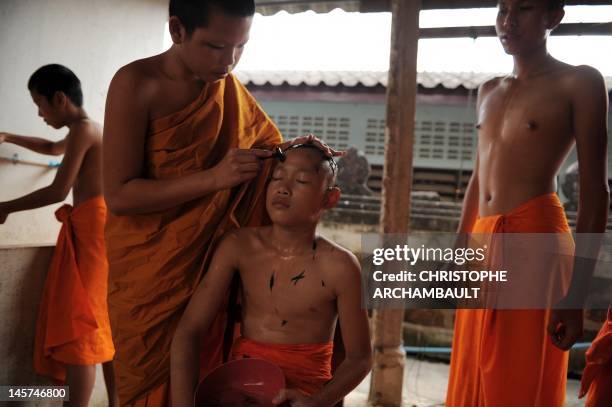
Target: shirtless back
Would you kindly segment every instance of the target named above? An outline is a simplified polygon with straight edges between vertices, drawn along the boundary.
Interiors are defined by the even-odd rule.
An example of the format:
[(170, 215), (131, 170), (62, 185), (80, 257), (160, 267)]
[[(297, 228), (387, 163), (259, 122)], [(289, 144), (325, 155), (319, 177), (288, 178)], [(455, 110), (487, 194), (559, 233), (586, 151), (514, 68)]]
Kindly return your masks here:
[[(83, 202), (94, 197), (102, 195), (102, 129), (99, 124), (89, 119), (85, 119), (70, 126), (70, 131), (66, 138), (66, 152), (64, 160), (69, 160), (72, 158), (66, 155), (73, 151), (78, 154), (83, 148), (85, 151), (76, 178), (73, 184), (73, 205), (76, 207)], [(78, 144), (74, 148), (71, 143)]]
[[(29, 84), (31, 97), (38, 108), (38, 114), (47, 124), (55, 129), (66, 127), (70, 130), (65, 138), (56, 142), (36, 137), (23, 136), (0, 132), (0, 143), (5, 142), (12, 143), (42, 154), (57, 155), (64, 155), (53, 182), (49, 186), (17, 199), (11, 201), (0, 203), (0, 223), (12, 212), (32, 209), (63, 201), (72, 189), (74, 207), (89, 199), (102, 195), (102, 127), (90, 119), (82, 106), (82, 95), (78, 78), (66, 68), (59, 65), (48, 65), (38, 70), (32, 77)], [(60, 91), (51, 91), (48, 83), (63, 83), (66, 87)]]

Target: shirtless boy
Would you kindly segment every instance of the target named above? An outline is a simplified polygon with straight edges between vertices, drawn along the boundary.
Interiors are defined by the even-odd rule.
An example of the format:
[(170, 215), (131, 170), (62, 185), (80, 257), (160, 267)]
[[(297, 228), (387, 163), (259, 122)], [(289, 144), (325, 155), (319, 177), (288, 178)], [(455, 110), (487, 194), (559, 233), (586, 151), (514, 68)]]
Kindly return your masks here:
[[(371, 349), (366, 311), (361, 308), (360, 269), (357, 259), (347, 250), (324, 238), (316, 236), (315, 229), (323, 211), (335, 206), (341, 192), (333, 186), (334, 172), (331, 162), (319, 149), (310, 145), (289, 147), (286, 151), (286, 161), (277, 163), (267, 188), (266, 207), (273, 224), (265, 227), (239, 229), (226, 235), (216, 251), (210, 268), (187, 308), (176, 332), (171, 351), (172, 393), (174, 407), (189, 406), (192, 402), (199, 371), (196, 355), (201, 336), (205, 335), (224, 298), (234, 273), (238, 271), (242, 285), (242, 314), (241, 336), (234, 344), (231, 358), (251, 357), (266, 359), (278, 365), (286, 376), (288, 388), (276, 397), (275, 403), (290, 401), (292, 406), (329, 406), (338, 401), (358, 384), (370, 369)], [(330, 370), (332, 340), (337, 319), (339, 319), (347, 357), (332, 376)]]
[[(514, 58), (513, 74), (486, 82), (480, 87), (477, 104), (478, 124), (478, 153), (475, 168), (466, 193), (459, 231), (465, 233), (566, 233), (570, 230), (557, 194), (556, 176), (574, 144), (577, 149), (580, 172), (580, 198), (576, 233), (601, 233), (605, 231), (609, 201), (607, 177), (607, 93), (602, 75), (590, 66), (572, 66), (554, 59), (547, 51), (547, 36), (564, 17), (563, 2), (558, 0), (500, 0), (498, 4), (496, 31), (504, 50)], [(457, 310), (447, 401), (448, 406), (494, 405), (499, 406), (562, 406), (564, 402), (568, 350), (582, 333), (582, 309), (556, 309), (547, 310)], [(585, 295), (585, 285), (574, 280), (564, 302), (582, 305)], [(594, 251), (598, 249), (576, 247), (577, 251)], [(574, 273), (575, 278), (585, 278), (584, 273)]]
[(59, 381), (66, 381), (70, 389), (70, 406), (87, 406), (95, 380), (95, 365), (102, 362), (111, 406), (117, 403), (112, 363), (114, 351), (110, 331), (106, 298), (107, 290), (108, 267), (104, 245), (104, 227), (107, 211), (102, 196), (102, 145), (101, 126), (90, 119), (82, 106), (83, 100), (80, 81), (71, 70), (61, 65), (54, 64), (41, 67), (29, 78), (28, 89), (42, 119), (54, 129), (68, 128), (68, 135), (60, 141), (54, 142), (39, 138), (0, 133), (0, 142), (12, 143), (42, 154), (65, 155), (51, 185), (14, 200), (0, 203), (0, 223), (4, 223), (10, 213), (42, 207), (63, 201), (72, 189), (73, 207), (66, 204), (55, 213), (63, 225), (48, 274), (40, 307), (36, 334), (34, 362), (37, 373), (51, 377)]

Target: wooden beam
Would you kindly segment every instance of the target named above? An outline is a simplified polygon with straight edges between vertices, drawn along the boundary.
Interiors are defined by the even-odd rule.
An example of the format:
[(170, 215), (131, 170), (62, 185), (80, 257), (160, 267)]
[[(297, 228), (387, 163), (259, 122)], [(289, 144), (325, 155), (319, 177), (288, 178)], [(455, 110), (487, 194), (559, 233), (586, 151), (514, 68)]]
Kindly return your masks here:
[[(422, 0), (422, 10), (441, 9), (451, 9), (474, 8), (491, 8), (497, 6), (497, 0)], [(565, 5), (611, 5), (612, 1), (608, 0), (566, 0)]]
[[(416, 89), (416, 68), (419, 33), (419, 15), (421, 0), (392, 0), (392, 18), (390, 64), (387, 91), (387, 110), (385, 136), (385, 165), (383, 171), (380, 232), (384, 235), (389, 234), (406, 234), (409, 229), (410, 217), (414, 135)], [(402, 403), (403, 375), (405, 356), (402, 345), (404, 309), (375, 309), (373, 313), (373, 328), (374, 361), (372, 370), (369, 403), (373, 405), (400, 407)]]
[[(307, 9), (312, 6), (319, 9), (323, 6), (328, 5), (330, 10), (337, 7), (353, 10), (358, 9), (363, 12), (378, 12), (391, 10), (391, 0), (312, 0), (308, 1), (300, 0), (256, 0), (255, 2), (257, 7), (264, 7), (277, 9), (278, 12), (286, 7), (290, 9), (297, 6)], [(497, 6), (497, 0), (422, 0), (421, 10), (448, 9), (483, 8), (491, 8)], [(566, 5), (612, 5), (612, 0), (566, 0)]]
[[(489, 37), (496, 37), (495, 26), (466, 26), (464, 27), (455, 27), (423, 28), (420, 29), (420, 38), (466, 38)], [(578, 35), (612, 35), (612, 21), (605, 23), (572, 23), (562, 24), (552, 31), (551, 35), (559, 36)]]

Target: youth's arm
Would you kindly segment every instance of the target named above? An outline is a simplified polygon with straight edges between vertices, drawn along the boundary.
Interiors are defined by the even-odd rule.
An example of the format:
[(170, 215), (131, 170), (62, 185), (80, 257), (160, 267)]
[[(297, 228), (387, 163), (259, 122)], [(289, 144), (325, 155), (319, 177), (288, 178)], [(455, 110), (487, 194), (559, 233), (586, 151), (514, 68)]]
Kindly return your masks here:
[(574, 132), (578, 157), (580, 193), (576, 227), (576, 253), (571, 283), (566, 297), (557, 309), (553, 310), (548, 328), (553, 343), (561, 349), (568, 350), (583, 334), (583, 311), (596, 261), (601, 247), (602, 237), (606, 229), (609, 204), (609, 193), (607, 170), (607, 121), (608, 99), (604, 80), (600, 73), (591, 67), (577, 67), (577, 75), (573, 78), (571, 88)]
[(238, 236), (231, 231), (219, 245), (215, 253), (208, 271), (190, 301), (180, 321), (174, 336), (171, 347), (171, 384), (172, 406), (177, 407), (192, 407), (199, 374), (199, 354), (203, 336), (209, 329), (217, 314), (227, 293), (233, 274), (237, 268), (236, 255), (240, 247), (237, 242)]
[(14, 134), (4, 132), (0, 132), (0, 144), (4, 142), (15, 144), (35, 152), (48, 155), (60, 155), (64, 154), (66, 146), (66, 140), (65, 138), (59, 141), (55, 142), (45, 139), (36, 137), (16, 135)]
[(461, 234), (470, 233), (476, 221), (478, 213), (479, 197), (479, 183), (478, 179), (479, 163), (478, 152), (477, 154), (474, 169), (467, 186), (463, 202), (461, 214), (457, 232)]
[[(361, 276), (359, 263), (353, 255), (347, 253), (345, 261), (337, 265), (331, 265), (335, 276), (331, 281), (336, 292), (337, 299), (338, 315), (346, 356), (334, 374), (332, 380), (322, 388), (320, 392), (313, 394), (308, 401), (300, 400), (300, 396), (290, 390), (286, 391), (289, 401), (293, 397), (303, 403), (298, 405), (311, 406), (332, 406), (338, 402), (359, 384), (371, 369), (372, 357), (371, 343), (367, 313), (361, 306)], [(279, 403), (283, 400), (282, 395), (274, 402)]]
[(155, 180), (146, 178), (144, 166), (145, 138), (149, 121), (149, 101), (153, 96), (152, 85), (146, 85), (132, 66), (120, 69), (112, 80), (107, 97), (105, 117), (103, 154), (104, 192), (107, 203), (111, 212), (122, 215), (149, 213), (164, 210), (219, 190), (230, 188), (255, 177), (261, 168), (259, 157), (266, 157), (271, 154), (262, 150), (233, 150), (214, 168), (167, 180)]
[[(473, 171), (466, 189), (466, 191), (463, 202), (461, 215), (457, 233), (465, 234), (471, 232), (478, 216), (479, 196), (479, 180), (478, 176), (479, 170), (479, 159), (478, 148)], [(494, 78), (484, 83), (479, 87), (476, 105), (476, 112), (478, 124), (480, 124), (481, 117), (480, 112), (482, 101), (494, 86), (496, 86), (498, 79)]]
[(66, 138), (66, 148), (64, 157), (53, 181), (50, 185), (19, 198), (13, 200), (0, 203), (0, 217), (6, 218), (10, 213), (38, 208), (62, 201), (65, 199), (75, 182), (82, 164), (85, 155), (92, 144), (93, 138), (85, 131), (80, 131), (78, 128), (71, 131)]

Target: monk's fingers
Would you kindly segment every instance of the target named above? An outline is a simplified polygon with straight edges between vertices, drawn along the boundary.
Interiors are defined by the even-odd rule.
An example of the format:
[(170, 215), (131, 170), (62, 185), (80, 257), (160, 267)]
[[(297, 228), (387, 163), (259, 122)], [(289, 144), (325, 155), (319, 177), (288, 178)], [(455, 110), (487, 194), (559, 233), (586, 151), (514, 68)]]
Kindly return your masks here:
[(313, 144), (323, 151), (328, 157), (335, 157), (344, 155), (344, 151), (339, 151), (332, 148), (327, 144), (315, 136), (311, 134), (307, 136), (306, 135), (307, 139), (306, 143)]
[(279, 392), (273, 400), (274, 405), (278, 405), (287, 401), (288, 401), (288, 389), (283, 389), (279, 391)]
[(248, 151), (256, 156), (256, 157), (261, 158), (266, 158), (271, 156), (275, 153), (271, 150), (259, 149), (249, 149)]
[(254, 162), (256, 163), (243, 163), (238, 166), (238, 169), (241, 173), (254, 172), (256, 173), (261, 170), (262, 166), (263, 165), (259, 162)]
[(278, 405), (288, 401), (292, 401), (297, 400), (304, 397), (303, 394), (296, 390), (290, 389), (282, 389), (278, 394), (273, 400), (274, 405)]
[(252, 179), (256, 177), (259, 173), (259, 171), (250, 171), (248, 172), (244, 172), (240, 173), (239, 179), (239, 183), (240, 183), (251, 180)]
[(266, 158), (272, 155), (273, 155), (273, 151), (269, 150), (254, 148), (250, 148), (252, 149), (237, 149), (236, 151), (236, 155), (238, 156), (247, 157)]

